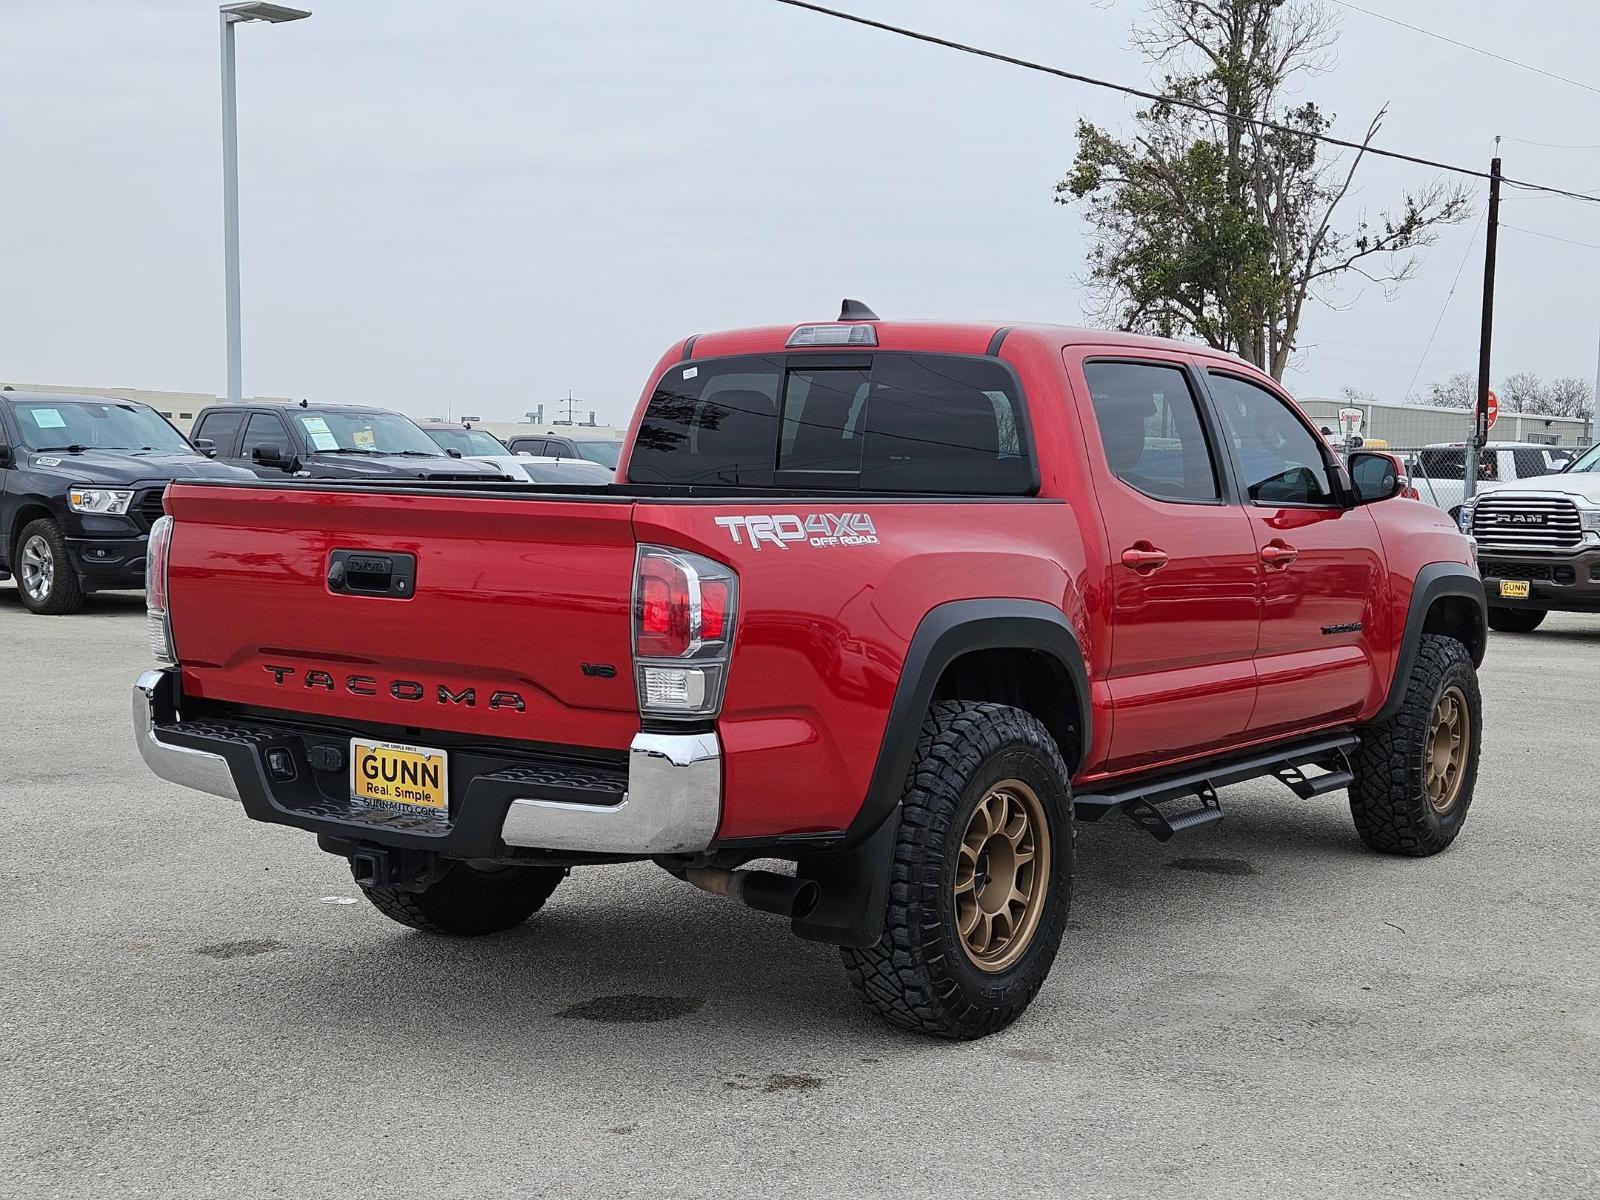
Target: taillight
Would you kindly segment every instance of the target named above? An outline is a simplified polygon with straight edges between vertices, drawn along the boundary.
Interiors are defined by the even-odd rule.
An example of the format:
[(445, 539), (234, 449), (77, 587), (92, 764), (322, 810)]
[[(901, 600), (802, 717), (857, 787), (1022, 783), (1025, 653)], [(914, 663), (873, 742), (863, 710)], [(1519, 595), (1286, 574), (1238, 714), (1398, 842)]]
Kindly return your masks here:
[(716, 715), (722, 702), (737, 608), (737, 577), (730, 567), (702, 556), (662, 547), (642, 546), (638, 549), (633, 607), (635, 672), (641, 714), (649, 716), (703, 717)]
[(168, 563), (173, 524), (172, 516), (162, 516), (153, 525), (147, 541), (145, 570), (146, 578), (147, 620), (150, 648), (153, 655), (159, 662), (176, 663), (176, 656), (172, 636), (168, 603)]

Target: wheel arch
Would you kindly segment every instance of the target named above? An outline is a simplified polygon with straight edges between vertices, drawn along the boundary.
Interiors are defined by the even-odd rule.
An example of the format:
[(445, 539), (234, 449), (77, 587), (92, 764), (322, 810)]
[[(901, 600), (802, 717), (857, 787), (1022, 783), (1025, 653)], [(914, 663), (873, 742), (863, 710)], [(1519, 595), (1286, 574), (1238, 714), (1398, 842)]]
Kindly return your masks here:
[(1031, 712), (1053, 734), (1070, 770), (1076, 770), (1089, 745), (1092, 720), (1087, 670), (1077, 635), (1061, 610), (1045, 602), (1019, 599), (986, 599), (947, 602), (931, 610), (920, 622), (905, 659), (867, 795), (846, 837), (852, 843), (871, 835), (897, 807), (925, 716), (934, 701), (948, 699), (1002, 703)]
[(1478, 572), (1465, 564), (1445, 562), (1428, 564), (1419, 570), (1411, 596), (1395, 670), (1384, 707), (1373, 719), (1374, 723), (1388, 720), (1396, 714), (1404, 703), (1406, 688), (1422, 638), (1426, 634), (1441, 634), (1455, 638), (1467, 647), (1475, 667), (1482, 664), (1487, 644), (1487, 605), (1482, 579)]
[(23, 497), (13, 511), (5, 547), (8, 562), (14, 564), (17, 559), (23, 530), (30, 524), (41, 519), (57, 520), (57, 514), (43, 498), (33, 497)]

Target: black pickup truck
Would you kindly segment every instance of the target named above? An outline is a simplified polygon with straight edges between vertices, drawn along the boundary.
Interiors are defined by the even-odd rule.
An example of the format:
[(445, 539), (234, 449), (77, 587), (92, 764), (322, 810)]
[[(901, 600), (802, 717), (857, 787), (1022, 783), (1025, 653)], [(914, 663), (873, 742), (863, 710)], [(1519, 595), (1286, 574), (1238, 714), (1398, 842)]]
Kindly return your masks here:
[(434, 482), (482, 483), (507, 479), (494, 465), (450, 456), (408, 418), (396, 412), (352, 404), (313, 404), (303, 401), (296, 405), (219, 405), (206, 408), (198, 415), (193, 432), (195, 446), (202, 452), (249, 471), (259, 478), (281, 480), (286, 477), (325, 479), (407, 479)]
[(124, 399), (62, 394), (0, 391), (0, 579), (15, 575), (22, 602), (31, 612), (54, 615), (76, 612), (87, 593), (100, 589), (143, 588), (147, 537), (153, 522), (162, 515), (164, 487), (173, 479), (249, 479), (250, 475), (202, 456), (152, 408)]

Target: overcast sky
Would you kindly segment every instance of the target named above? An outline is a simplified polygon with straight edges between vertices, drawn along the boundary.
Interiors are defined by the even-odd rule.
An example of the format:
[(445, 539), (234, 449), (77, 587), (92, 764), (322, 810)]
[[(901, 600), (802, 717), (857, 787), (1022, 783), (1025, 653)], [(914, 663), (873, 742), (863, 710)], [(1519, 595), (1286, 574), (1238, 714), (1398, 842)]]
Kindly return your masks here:
[[(1052, 187), (1073, 158), (1079, 116), (1120, 127), (1135, 107), (1120, 97), (756, 0), (312, 0), (311, 21), (239, 29), (245, 392), (391, 405), (419, 416), (452, 410), (506, 420), (572, 391), (605, 422), (628, 414), (655, 358), (677, 337), (713, 328), (833, 317), (841, 295), (860, 296), (885, 316), (1084, 321), (1084, 225), (1078, 211), (1054, 205)], [(223, 391), (224, 373), (216, 4), (192, 0), (0, 0), (0, 381)], [(1486, 167), (1494, 137), (1600, 145), (1600, 94), (1527, 73), (1342, 8), (1337, 68), (1304, 91), (1340, 117), (1335, 132), (1356, 138), (1377, 106), (1391, 105), (1383, 145)], [(1482, 261), (1478, 218), (1443, 235), (1396, 301), (1352, 288), (1308, 318), (1291, 387), (1305, 397), (1364, 387), (1387, 399), (1475, 364)], [(1150, 71), (1127, 45), (1140, 0), (839, 0), (837, 6), (1094, 74), (1145, 83)], [(1502, 234), (1495, 379), (1518, 370), (1593, 378), (1600, 327), (1600, 252), (1509, 231)], [(1367, 0), (1366, 6), (1599, 86), (1600, 6), (1589, 0)], [(1511, 191), (1502, 220), (1546, 235), (1600, 244), (1600, 207)], [(1600, 192), (1600, 153), (1506, 142), (1506, 173)], [(1431, 178), (1425, 169), (1374, 162), (1345, 220)], [(1425, 363), (1422, 352), (1463, 261), (1466, 268)]]

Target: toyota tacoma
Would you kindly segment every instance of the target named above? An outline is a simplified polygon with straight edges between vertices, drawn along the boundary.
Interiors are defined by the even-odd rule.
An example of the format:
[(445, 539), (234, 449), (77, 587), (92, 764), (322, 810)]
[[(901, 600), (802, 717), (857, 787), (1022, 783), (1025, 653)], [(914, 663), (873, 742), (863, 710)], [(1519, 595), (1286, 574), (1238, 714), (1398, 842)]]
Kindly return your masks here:
[(973, 1038), (1007, 1026), (1043, 984), (1067, 925), (1077, 823), (1123, 814), (1161, 841), (1218, 821), (1224, 784), (1273, 776), (1304, 801), (1346, 789), (1359, 839), (1388, 855), (1431, 856), (1457, 837), (1472, 801), (1482, 734), (1477, 668), (1485, 649), (1485, 600), (1469, 541), (1435, 508), (1390, 500), (1401, 486), (1392, 456), (1355, 454), (1346, 468), (1277, 383), (1235, 358), (1168, 340), (1059, 327), (884, 322), (853, 300), (836, 321), (705, 334), (672, 346), (649, 376), (613, 484), (583, 488), (298, 480), (175, 484), (157, 534), (149, 636), (160, 661), (133, 690), (133, 729), (144, 760), (159, 776), (241, 805), (250, 818), (313, 831), (387, 917), (433, 934), (478, 935), (514, 927), (542, 907), (572, 869), (649, 859), (689, 884), (786, 918), (796, 935), (840, 946), (847, 975), (866, 1004), (897, 1025), (944, 1037)]

